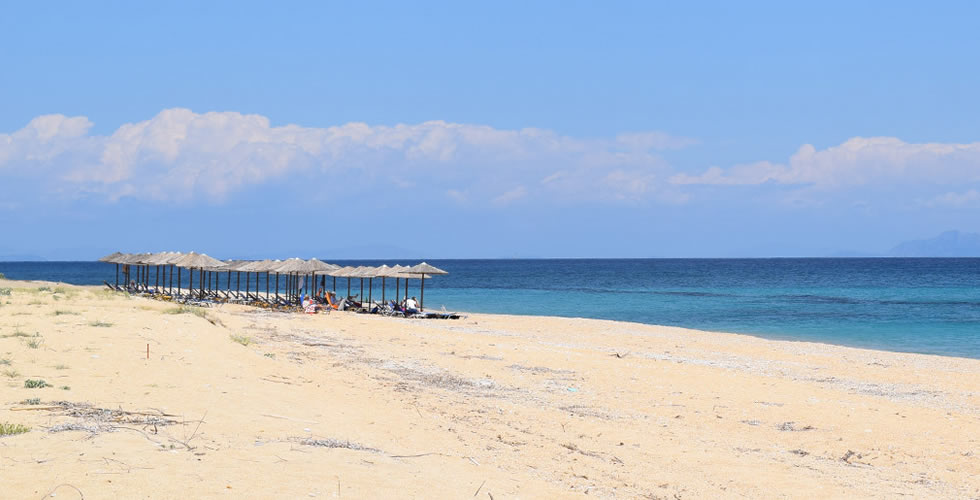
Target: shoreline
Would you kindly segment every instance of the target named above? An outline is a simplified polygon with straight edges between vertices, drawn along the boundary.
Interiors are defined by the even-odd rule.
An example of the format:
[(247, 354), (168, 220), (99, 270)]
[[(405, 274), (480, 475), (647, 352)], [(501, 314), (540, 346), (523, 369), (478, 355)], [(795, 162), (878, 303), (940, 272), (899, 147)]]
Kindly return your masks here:
[[(70, 285), (5, 281), (0, 287), (32, 288), (0, 297), (0, 357), (14, 376), (0, 377), (0, 422), (31, 427), (30, 433), (0, 437), (0, 463), (11, 494), (39, 496), (65, 482), (79, 488), (87, 496), (141, 496), (181, 498), (190, 490), (198, 497), (471, 497), (476, 490), (498, 498), (745, 497), (816, 498), (863, 497), (974, 497), (980, 488), (980, 360), (860, 349), (819, 343), (769, 340), (746, 335), (583, 318), (472, 314), (458, 321), (412, 320), (335, 312), (328, 315), (287, 314), (234, 305), (177, 311), (176, 304)], [(115, 411), (128, 423), (85, 416), (84, 407)], [(45, 380), (52, 388), (24, 388), (28, 380)]]
[[(571, 314), (553, 316), (564, 318), (576, 318), (626, 322), (661, 327), (685, 328), (698, 331), (707, 331), (737, 335), (745, 335), (775, 341), (808, 342), (887, 352), (915, 354), (980, 360), (980, 346), (966, 349), (957, 349), (952, 341), (938, 345), (931, 350), (925, 343), (910, 341), (904, 337), (896, 342), (880, 342), (874, 339), (883, 332), (863, 333), (852, 333), (841, 337), (827, 338), (833, 335), (830, 330), (819, 330), (815, 333), (805, 330), (795, 330), (791, 327), (775, 329), (766, 326), (764, 322), (757, 323), (758, 328), (753, 328), (750, 324), (749, 328), (735, 327), (731, 330), (675, 324), (647, 322), (611, 317), (602, 317), (602, 313), (594, 317), (586, 317)], [(514, 316), (549, 317), (554, 315), (544, 315), (531, 312), (512, 312), (487, 310), (475, 312), (459, 309), (459, 314), (496, 314)], [(260, 295), (264, 294), (264, 286), (257, 291), (251, 291)], [(102, 287), (101, 283), (89, 285), (71, 285)], [(98, 264), (97, 262), (79, 261), (83, 263)], [(923, 338), (928, 338), (930, 334), (925, 334)], [(436, 306), (433, 311), (440, 309)], [(62, 282), (48, 282), (53, 284)], [(902, 344), (897, 347), (893, 344)], [(380, 299), (380, 294), (375, 299)], [(182, 290), (188, 290), (186, 286)]]
[[(595, 318), (576, 316), (542, 315), (514, 313), (484, 312), (475, 312), (460, 310), (450, 310), (465, 317), (472, 316), (480, 316), (510, 318), (528, 318), (559, 319), (581, 321), (608, 322), (614, 324), (633, 325), (658, 329), (667, 329), (704, 334), (744, 337), (774, 343), (803, 344), (811, 344), (815, 346), (825, 346), (831, 348), (841, 348), (874, 353), (892, 354), (933, 357), (940, 359), (951, 359), (980, 362), (980, 358), (959, 355), (885, 349), (838, 343), (780, 337), (772, 337), (762, 333), (740, 332), (701, 329), (691, 327), (640, 322), (606, 318)], [(6, 279), (10, 283), (28, 283), (40, 286), (68, 286), (95, 290), (106, 290), (105, 285), (75, 285), (63, 282), (56, 282), (40, 280), (14, 280)], [(455, 320), (417, 320), (421, 321), (457, 321)], [(181, 288), (189, 293), (194, 290)], [(263, 288), (260, 295), (265, 293)], [(0, 280), (1, 285), (5, 280)], [(156, 300), (151, 298), (147, 300)]]

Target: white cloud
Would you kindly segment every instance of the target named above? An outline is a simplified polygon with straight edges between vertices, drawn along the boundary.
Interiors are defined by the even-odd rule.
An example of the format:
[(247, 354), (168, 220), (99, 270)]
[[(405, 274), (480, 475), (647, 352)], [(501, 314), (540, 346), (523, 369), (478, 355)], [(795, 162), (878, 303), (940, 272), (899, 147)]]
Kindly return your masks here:
[(696, 144), (699, 142), (692, 138), (674, 136), (663, 132), (655, 131), (651, 132), (629, 133), (619, 134), (616, 138), (616, 142), (622, 146), (636, 150), (661, 150), (682, 149)]
[(508, 205), (527, 196), (527, 187), (523, 186), (518, 186), (495, 197), (492, 201), (495, 205), (504, 206)]
[[(412, 125), (376, 126), (356, 122), (322, 129), (295, 125), (273, 126), (267, 117), (229, 112), (195, 113), (186, 109), (166, 109), (149, 120), (123, 125), (109, 135), (89, 135), (92, 124), (87, 118), (48, 115), (34, 119), (24, 128), (11, 134), (0, 134), (0, 170), (23, 170), (55, 180), (59, 192), (101, 196), (111, 200), (126, 196), (165, 200), (179, 200), (197, 196), (219, 199), (242, 188), (277, 180), (318, 179), (326, 187), (343, 178), (345, 188), (366, 190), (390, 187), (419, 189), (438, 188), (443, 192), (466, 193), (466, 199), (508, 204), (544, 186), (528, 187), (524, 185), (562, 170), (561, 181), (547, 188), (568, 197), (601, 195), (588, 189), (593, 181), (625, 167), (644, 175), (667, 166), (652, 150), (684, 147), (693, 141), (658, 132), (625, 134), (609, 140), (579, 139), (540, 129), (501, 130), (487, 126), (432, 121)], [(633, 196), (647, 189), (634, 182), (611, 182), (602, 196), (618, 198), (617, 185)]]
[(929, 207), (948, 207), (957, 208), (970, 207), (980, 205), (980, 192), (975, 189), (970, 189), (961, 193), (953, 192), (949, 192), (935, 197), (923, 204)]
[(804, 145), (784, 164), (771, 163), (766, 161), (727, 168), (711, 167), (702, 174), (694, 176), (679, 174), (671, 178), (672, 184), (685, 185), (697, 184), (712, 185), (754, 185), (768, 183), (807, 185), (824, 188), (856, 186), (875, 184), (916, 184), (920, 183), (947, 184), (980, 181), (980, 143), (958, 144), (936, 143), (907, 143), (896, 138), (884, 137), (866, 138), (856, 137), (840, 145), (817, 151), (812, 145)]

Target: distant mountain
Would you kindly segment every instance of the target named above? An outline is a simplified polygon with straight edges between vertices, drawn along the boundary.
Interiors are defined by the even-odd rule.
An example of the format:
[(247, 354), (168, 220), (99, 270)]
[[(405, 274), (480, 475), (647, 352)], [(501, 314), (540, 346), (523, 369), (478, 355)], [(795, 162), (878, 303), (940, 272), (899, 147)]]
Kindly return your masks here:
[(980, 233), (964, 233), (957, 231), (948, 231), (930, 239), (906, 241), (899, 244), (888, 252), (888, 256), (901, 257), (980, 257)]

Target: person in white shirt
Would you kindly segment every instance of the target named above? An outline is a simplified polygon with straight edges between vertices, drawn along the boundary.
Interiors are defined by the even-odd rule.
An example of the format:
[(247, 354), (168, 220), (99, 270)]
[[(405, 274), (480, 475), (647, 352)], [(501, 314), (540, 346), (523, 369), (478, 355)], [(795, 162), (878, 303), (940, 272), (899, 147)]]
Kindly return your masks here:
[(405, 310), (406, 314), (413, 314), (419, 312), (419, 306), (414, 296), (405, 301)]

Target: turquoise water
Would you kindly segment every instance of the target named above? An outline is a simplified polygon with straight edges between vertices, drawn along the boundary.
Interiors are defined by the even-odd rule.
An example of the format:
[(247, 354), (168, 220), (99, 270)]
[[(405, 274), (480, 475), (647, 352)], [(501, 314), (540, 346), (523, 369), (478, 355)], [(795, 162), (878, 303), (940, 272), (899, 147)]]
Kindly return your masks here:
[[(477, 312), (598, 318), (753, 334), (769, 338), (813, 341), (879, 349), (980, 358), (980, 259), (615, 259), (543, 260), (441, 260), (429, 262), (451, 273), (425, 281), (425, 307)], [(40, 279), (82, 284), (96, 284), (114, 279), (114, 265), (98, 263), (6, 263), (0, 263), (0, 272), (13, 279)], [(344, 265), (415, 264), (401, 261), (332, 261)], [(418, 280), (411, 280), (409, 294), (419, 296)], [(380, 280), (374, 280), (373, 298), (381, 298)], [(338, 280), (338, 288), (346, 292), (347, 280)], [(387, 282), (386, 296), (394, 293), (393, 283)], [(352, 282), (353, 293), (358, 293), (360, 281)]]

